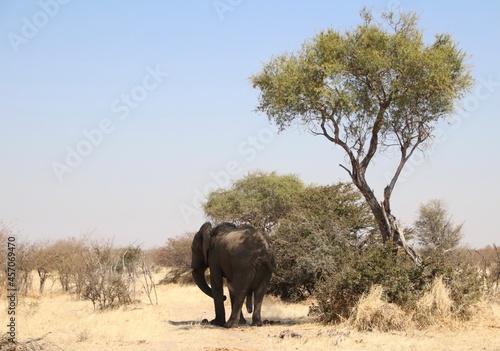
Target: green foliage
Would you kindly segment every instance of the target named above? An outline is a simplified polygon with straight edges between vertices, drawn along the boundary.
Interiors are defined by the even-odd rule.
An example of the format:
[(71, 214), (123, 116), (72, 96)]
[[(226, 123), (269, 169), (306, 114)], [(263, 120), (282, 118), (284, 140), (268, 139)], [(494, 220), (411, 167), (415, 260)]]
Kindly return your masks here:
[(208, 199), (204, 207), (205, 213), (216, 222), (232, 222), (236, 224), (251, 224), (257, 227), (268, 231), (290, 212), (295, 205), (304, 189), (304, 183), (293, 175), (278, 175), (274, 173), (257, 172), (250, 173), (245, 177), (235, 182), (231, 188), (227, 190), (223, 189), (215, 191), (208, 195)]
[(426, 257), (426, 271), (430, 277), (443, 276), (443, 281), (450, 290), (451, 297), (454, 302), (453, 312), (459, 315), (466, 316), (467, 312), (467, 307), (476, 302), (482, 297), (482, 290), (484, 283), (480, 272), (475, 265), (472, 257), (466, 249), (457, 249), (457, 250), (448, 252), (434, 252), (434, 255)]
[(443, 277), (443, 281), (450, 290), (452, 299), (454, 303), (452, 310), (455, 316), (466, 317), (467, 307), (476, 302), (480, 299), (482, 282), (478, 272), (464, 253), (459, 252), (426, 261), (424, 267), (418, 267), (405, 256), (389, 254), (390, 248), (386, 246), (370, 245), (361, 250), (350, 250), (339, 265), (329, 267), (328, 273), (317, 284), (316, 296), (318, 303), (317, 307), (321, 319), (326, 322), (337, 322), (348, 318), (361, 297), (368, 292), (373, 285), (381, 285), (384, 289), (384, 300), (389, 303), (393, 303), (408, 311), (415, 310), (418, 301), (430, 287), (436, 277)]
[[(364, 22), (351, 31), (342, 32), (331, 29), (324, 30), (303, 45), (301, 49), (291, 54), (278, 55), (265, 64), (260, 73), (251, 77), (252, 85), (260, 91), (258, 110), (265, 113), (282, 131), (292, 125), (299, 125), (341, 147), (345, 153), (351, 168), (342, 166), (365, 198), (376, 220), (383, 242), (397, 242), (404, 246), (404, 240), (400, 240), (401, 233), (396, 230), (390, 210), (390, 197), (396, 183), (406, 163), (416, 150), (423, 149), (430, 141), (439, 121), (449, 116), (454, 110), (455, 104), (473, 84), (470, 69), (466, 63), (466, 56), (448, 34), (438, 34), (432, 43), (426, 44), (414, 13), (400, 13), (398, 17), (392, 12), (383, 14), (383, 23), (374, 23), (371, 13), (364, 9), (361, 13)], [(384, 201), (381, 207), (365, 175), (368, 167), (376, 155), (386, 153), (390, 149), (399, 155), (399, 163), (388, 185), (384, 190)], [(406, 251), (420, 264), (420, 259), (405, 246)]]
[(326, 230), (320, 227), (313, 221), (298, 221), (294, 218), (286, 221), (282, 224), (276, 234), (272, 237), (275, 250), (277, 264), (276, 273), (271, 279), (270, 293), (279, 296), (284, 300), (297, 301), (305, 299), (314, 293), (317, 280), (324, 274), (326, 267), (336, 261), (338, 255), (342, 255), (342, 245), (334, 245), (336, 236), (343, 234), (338, 226)]
[(279, 175), (275, 173), (254, 172), (235, 182), (230, 189), (216, 191), (210, 194), (205, 206), (206, 214), (216, 221), (230, 221), (238, 224), (247, 223), (264, 229), (269, 232), (275, 248), (277, 265), (277, 274), (272, 278), (270, 292), (287, 300), (302, 300), (313, 294), (317, 280), (324, 274), (326, 266), (342, 257), (348, 245), (362, 245), (373, 232), (374, 222), (369, 210), (360, 193), (350, 185), (342, 183), (325, 186), (305, 186), (302, 181), (293, 175)]
[(363, 294), (367, 293), (373, 285), (383, 285), (387, 302), (405, 306), (414, 303), (425, 285), (425, 281), (422, 277), (422, 269), (413, 264), (406, 256), (392, 255), (388, 246), (370, 245), (362, 249), (350, 249), (344, 256), (343, 260), (336, 266), (331, 266), (327, 274), (318, 284), (316, 295), (321, 319), (326, 322), (337, 322), (347, 318)]
[(375, 225), (373, 218), (369, 208), (359, 192), (350, 184), (340, 182), (332, 185), (322, 186), (310, 186), (305, 189), (295, 210), (294, 215), (305, 217), (310, 222), (318, 227), (323, 229), (339, 227), (347, 231), (351, 240), (360, 240), (367, 230), (371, 230)]
[(277, 267), (277, 274), (272, 278), (270, 292), (286, 300), (296, 301), (305, 299), (314, 293), (317, 281), (321, 279), (331, 266), (339, 265), (353, 246), (362, 245), (372, 233), (373, 227), (373, 220), (368, 208), (357, 191), (351, 185), (339, 183), (328, 186), (310, 186), (305, 189), (293, 212), (283, 219), (272, 237), (276, 253)]
[(305, 42), (300, 50), (295, 53), (276, 56), (264, 66), (261, 72), (251, 77), (254, 88), (260, 89), (259, 110), (265, 113), (283, 130), (293, 123), (304, 124), (322, 134), (327, 133), (322, 127), (330, 128), (337, 143), (361, 156), (366, 154), (367, 141), (372, 135), (372, 130), (378, 131), (381, 138), (378, 142), (383, 145), (411, 143), (421, 143), (428, 139), (436, 121), (453, 111), (455, 101), (473, 84), (469, 69), (465, 63), (466, 54), (457, 48), (451, 37), (445, 34), (436, 35), (433, 43), (425, 45), (421, 31), (417, 28), (417, 16), (412, 13), (401, 13), (399, 18), (392, 13), (385, 14), (383, 19), (391, 30), (386, 30), (379, 24), (374, 23), (370, 13), (365, 10), (362, 15), (364, 22), (351, 31), (342, 32), (331, 29), (324, 30), (311, 40)]

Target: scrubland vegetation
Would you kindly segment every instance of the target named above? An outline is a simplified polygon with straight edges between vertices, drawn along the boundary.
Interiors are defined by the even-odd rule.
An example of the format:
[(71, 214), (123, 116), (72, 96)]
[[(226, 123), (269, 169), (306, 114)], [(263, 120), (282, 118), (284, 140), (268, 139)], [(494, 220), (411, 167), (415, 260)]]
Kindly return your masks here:
[[(278, 333), (289, 329), (300, 335), (309, 335), (312, 327), (320, 336), (325, 329), (339, 341), (361, 332), (419, 333), (437, 329), (445, 333), (482, 327), (484, 333), (499, 327), (498, 313), (500, 266), (500, 250), (494, 245), (476, 249), (461, 246), (461, 225), (454, 223), (443, 200), (433, 200), (421, 206), (413, 224), (405, 228), (409, 242), (423, 258), (423, 265), (417, 265), (397, 246), (382, 244), (370, 213), (358, 192), (348, 184), (340, 183), (327, 186), (306, 186), (297, 176), (255, 172), (236, 182), (232, 188), (213, 192), (205, 205), (206, 214), (215, 222), (250, 223), (268, 232), (276, 249), (277, 271), (273, 278), (262, 316), (270, 322), (262, 329), (271, 328), (283, 343)], [(201, 320), (214, 318), (212, 302), (191, 284), (190, 264), (192, 234), (187, 233), (167, 240), (164, 246), (145, 250), (139, 246), (116, 246), (112, 242), (87, 236), (53, 241), (28, 242), (18, 235), (16, 251), (19, 325), (19, 340), (41, 337), (45, 338), (18, 347), (28, 347), (32, 344), (47, 350), (55, 345), (64, 349), (67, 341), (76, 349), (87, 349), (82, 346), (106, 341), (128, 340), (128, 334), (118, 332), (140, 316), (140, 323), (147, 323), (148, 330), (164, 329), (205, 333), (213, 327), (202, 326)], [(162, 343), (162, 332), (149, 331), (142, 337), (131, 331), (139, 344)], [(64, 329), (62, 320), (71, 320), (73, 338), (54, 338), (49, 334)], [(6, 247), (7, 238), (13, 235), (12, 229), (3, 224), (0, 234), (1, 244)], [(4, 295), (7, 282), (6, 272), (1, 270), (0, 283)], [(243, 328), (247, 337), (263, 333)], [(299, 344), (304, 341), (285, 333), (283, 339), (290, 338)], [(172, 309), (176, 310), (175, 319), (171, 319)], [(66, 311), (76, 311), (73, 317)], [(56, 305), (66, 306), (62, 311)]]

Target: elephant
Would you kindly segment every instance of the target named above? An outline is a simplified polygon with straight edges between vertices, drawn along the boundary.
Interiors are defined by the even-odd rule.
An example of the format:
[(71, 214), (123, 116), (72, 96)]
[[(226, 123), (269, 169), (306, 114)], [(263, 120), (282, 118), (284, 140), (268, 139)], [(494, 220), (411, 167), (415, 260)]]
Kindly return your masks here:
[[(275, 269), (275, 257), (273, 247), (268, 236), (261, 231), (249, 225), (237, 226), (231, 223), (223, 223), (212, 228), (211, 222), (205, 222), (194, 236), (192, 244), (192, 261), (191, 265), (193, 278), (198, 287), (207, 295), (213, 298), (215, 309), (215, 319), (211, 321), (212, 325), (224, 326), (228, 328), (246, 323), (241, 310), (245, 299), (248, 313), (252, 313), (252, 326), (262, 326), (261, 309), (263, 298), (268, 289), (272, 274)], [(225, 314), (223, 288), (223, 277), (226, 278), (231, 300), (232, 311), (229, 319), (226, 323)], [(208, 267), (210, 271), (210, 287), (205, 278), (205, 272)]]

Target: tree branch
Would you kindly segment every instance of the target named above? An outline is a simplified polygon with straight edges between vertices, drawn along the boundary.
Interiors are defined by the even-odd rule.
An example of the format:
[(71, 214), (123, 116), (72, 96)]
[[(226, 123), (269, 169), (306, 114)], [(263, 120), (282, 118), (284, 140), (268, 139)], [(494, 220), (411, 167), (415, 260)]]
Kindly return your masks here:
[(408, 143), (401, 148), (401, 157), (400, 162), (398, 166), (394, 175), (389, 183), (384, 190), (384, 197), (388, 202), (397, 181), (407, 161), (410, 159), (414, 152), (422, 142), (419, 137), (417, 141), (411, 148), (409, 153), (407, 156), (406, 151), (409, 147)]
[(370, 143), (368, 151), (361, 163), (362, 169), (366, 170), (371, 160), (375, 154), (377, 150), (378, 144), (378, 135), (383, 125), (384, 115), (387, 109), (390, 104), (390, 97), (387, 101), (379, 105), (380, 107), (375, 121), (373, 125)]
[[(407, 243), (403, 231), (399, 227), (394, 216), (386, 212), (385, 203), (385, 199), (382, 206), (382, 210), (384, 218), (391, 232), (393, 243), (397, 245), (402, 247), (406, 253), (410, 258), (417, 266), (422, 267), (423, 263), (421, 256), (411, 247)], [(388, 239), (383, 237), (384, 242)]]
[(347, 168), (343, 165), (341, 164), (339, 164), (340, 167), (347, 171), (347, 172), (350, 176), (352, 179), (352, 172)]

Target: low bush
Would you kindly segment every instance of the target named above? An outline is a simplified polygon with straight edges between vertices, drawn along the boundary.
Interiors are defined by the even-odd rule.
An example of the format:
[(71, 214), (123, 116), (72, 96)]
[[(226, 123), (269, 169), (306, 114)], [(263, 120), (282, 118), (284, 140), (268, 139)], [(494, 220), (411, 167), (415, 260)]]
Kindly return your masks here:
[(424, 294), (432, 289), (434, 281), (437, 277), (441, 278), (447, 289), (451, 303), (449, 307), (450, 314), (455, 318), (466, 318), (468, 307), (479, 300), (481, 289), (481, 282), (478, 272), (465, 262), (463, 257), (457, 255), (441, 260), (428, 260), (423, 267), (419, 267), (409, 260), (406, 255), (395, 255), (391, 248), (387, 246), (372, 245), (361, 250), (353, 250), (349, 256), (349, 261), (338, 267), (331, 267), (330, 271), (317, 284), (316, 294), (320, 319), (326, 322), (337, 322), (349, 319), (359, 300), (369, 292), (375, 284), (383, 287), (383, 300), (389, 304), (395, 304), (405, 312), (414, 312), (422, 308)]

